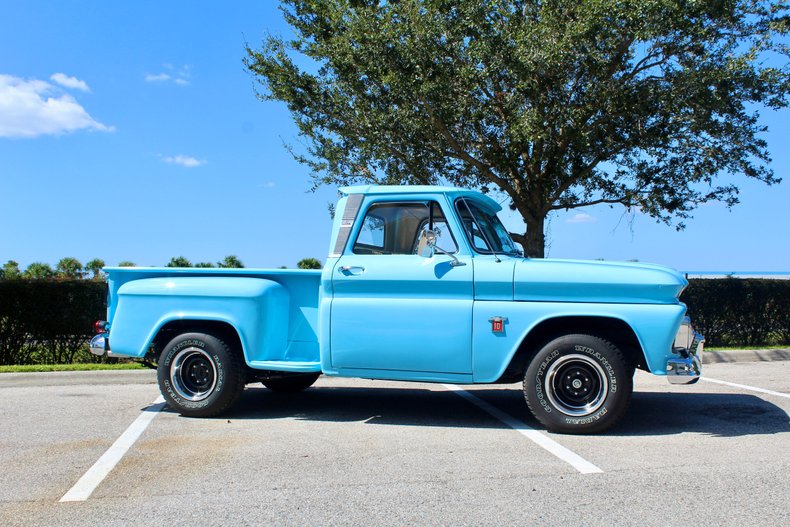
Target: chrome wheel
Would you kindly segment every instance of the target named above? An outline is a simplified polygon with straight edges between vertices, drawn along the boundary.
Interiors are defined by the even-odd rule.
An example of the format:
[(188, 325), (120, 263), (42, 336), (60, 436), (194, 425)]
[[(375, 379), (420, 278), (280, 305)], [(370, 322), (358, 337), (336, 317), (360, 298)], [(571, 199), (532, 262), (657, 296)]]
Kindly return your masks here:
[(217, 380), (217, 371), (215, 363), (207, 352), (197, 347), (188, 347), (178, 352), (171, 362), (170, 375), (173, 387), (180, 397), (192, 402), (204, 400), (213, 393)]
[(575, 417), (585, 416), (594, 413), (603, 405), (609, 390), (608, 378), (602, 366), (588, 356), (577, 354), (572, 354), (558, 358), (545, 373), (544, 390), (551, 404), (563, 414)]

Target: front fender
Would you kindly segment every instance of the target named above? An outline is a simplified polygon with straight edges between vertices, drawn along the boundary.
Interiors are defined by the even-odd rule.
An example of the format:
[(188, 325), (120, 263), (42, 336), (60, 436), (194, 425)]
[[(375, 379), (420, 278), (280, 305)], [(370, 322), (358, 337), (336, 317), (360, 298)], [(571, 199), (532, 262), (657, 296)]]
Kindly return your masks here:
[[(473, 319), (473, 355), (474, 381), (480, 383), (494, 382), (499, 379), (529, 333), (541, 323), (554, 318), (602, 318), (615, 319), (623, 322), (632, 328), (643, 351), (648, 369), (656, 375), (666, 374), (667, 360), (672, 357), (672, 344), (686, 309), (683, 304), (616, 304), (549, 302), (510, 302), (493, 301), (475, 303)], [(502, 332), (493, 332), (490, 320), (496, 317), (507, 319)], [(574, 332), (574, 327), (568, 327), (568, 332)]]

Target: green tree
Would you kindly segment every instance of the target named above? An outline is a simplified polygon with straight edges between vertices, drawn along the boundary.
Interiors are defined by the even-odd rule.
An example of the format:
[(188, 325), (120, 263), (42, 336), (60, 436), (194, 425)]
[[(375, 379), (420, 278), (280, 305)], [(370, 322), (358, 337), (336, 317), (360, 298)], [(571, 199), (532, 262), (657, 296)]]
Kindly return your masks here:
[(208, 262), (199, 262), (195, 264), (194, 265), (195, 268), (213, 268), (215, 264)]
[(321, 261), (315, 258), (304, 258), (297, 263), (297, 269), (322, 269), (322, 265)]
[(64, 257), (56, 264), (56, 273), (59, 278), (72, 279), (81, 279), (83, 276), (83, 266), (81, 262), (75, 258), (71, 257)]
[(786, 39), (790, 25), (785, 1), (746, 0), (679, 2), (672, 0), (402, 0), (397, 2), (368, 0), (282, 0), (285, 18), (295, 31), (293, 41), (269, 35), (261, 49), (247, 48), (245, 64), (261, 83), (260, 99), (286, 102), (307, 148), (293, 155), (312, 169), (315, 185), (356, 183), (425, 184), (445, 183), (503, 192), (526, 223), (526, 232), (514, 236), (530, 256), (544, 256), (544, 222), (552, 211), (602, 204), (636, 207), (660, 221), (683, 228), (683, 222), (699, 204), (717, 199), (732, 207), (738, 200), (737, 178), (718, 179), (722, 175), (744, 176), (770, 185), (780, 181), (766, 165), (770, 160), (758, 112), (762, 108), (777, 109), (787, 107), (790, 72)]
[(10, 260), (5, 263), (0, 271), (0, 278), (8, 280), (18, 279), (22, 277), (18, 262)]
[(136, 265), (134, 262), (128, 261), (122, 261), (118, 263), (118, 267), (136, 267)]
[(240, 261), (238, 257), (234, 255), (228, 255), (221, 261), (217, 263), (217, 266), (221, 268), (244, 268), (244, 264)]
[(192, 267), (191, 262), (186, 258), (182, 256), (177, 257), (173, 257), (168, 263), (165, 267), (181, 267), (185, 268)]
[(55, 272), (49, 264), (40, 262), (34, 262), (27, 267), (23, 274), (23, 278), (28, 279), (50, 279), (55, 277)]
[(104, 279), (104, 274), (102, 270), (106, 265), (104, 260), (96, 258), (87, 262), (85, 266), (85, 272), (92, 272), (92, 280), (100, 280)]

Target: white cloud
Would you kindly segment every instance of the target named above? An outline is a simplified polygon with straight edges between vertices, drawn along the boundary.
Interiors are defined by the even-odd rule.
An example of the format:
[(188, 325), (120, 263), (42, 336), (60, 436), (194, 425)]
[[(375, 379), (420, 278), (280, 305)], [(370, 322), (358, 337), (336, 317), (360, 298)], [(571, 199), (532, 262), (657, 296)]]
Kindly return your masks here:
[(276, 185), (276, 183), (272, 181), (268, 181), (259, 185), (260, 188), (274, 188)]
[(206, 160), (200, 160), (196, 158), (191, 156), (179, 155), (173, 156), (167, 156), (162, 158), (165, 163), (179, 165), (188, 168), (194, 168), (206, 164)]
[(164, 64), (165, 71), (153, 74), (146, 74), (144, 78), (146, 82), (151, 82), (166, 83), (171, 82), (180, 86), (185, 86), (190, 84), (189, 79), (190, 75), (189, 71), (190, 67), (185, 65), (178, 69), (175, 69), (171, 64)]
[(90, 92), (90, 88), (88, 87), (87, 83), (75, 77), (70, 77), (62, 73), (55, 73), (49, 78), (54, 82), (64, 87), (72, 89), (76, 89), (85, 92)]
[[(0, 74), (0, 137), (31, 138), (43, 135), (56, 135), (73, 132), (78, 130), (113, 131), (113, 127), (105, 125), (93, 119), (83, 107), (70, 95), (48, 82), (39, 80), (28, 80), (8, 75)], [(63, 75), (67, 79), (83, 82)]]
[(159, 82), (168, 81), (172, 78), (169, 74), (165, 73), (161, 73), (159, 74), (148, 74), (144, 77), (146, 82)]
[(576, 213), (574, 216), (566, 220), (566, 223), (574, 224), (585, 223), (597, 223), (597, 218), (588, 214), (584, 213)]

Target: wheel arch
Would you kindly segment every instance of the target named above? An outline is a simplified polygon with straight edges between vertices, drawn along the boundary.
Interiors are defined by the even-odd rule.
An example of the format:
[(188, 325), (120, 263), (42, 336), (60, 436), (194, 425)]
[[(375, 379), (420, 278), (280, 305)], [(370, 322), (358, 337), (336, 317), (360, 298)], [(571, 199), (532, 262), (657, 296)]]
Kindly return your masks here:
[(181, 318), (165, 321), (160, 324), (158, 330), (155, 330), (154, 335), (150, 342), (146, 356), (157, 361), (167, 343), (179, 334), (194, 332), (209, 334), (221, 339), (230, 347), (233, 352), (241, 354), (242, 358), (246, 361), (246, 355), (244, 343), (237, 328), (229, 321), (218, 319)]
[(498, 382), (507, 383), (520, 382), (523, 378), (532, 356), (550, 341), (561, 336), (574, 333), (590, 334), (607, 340), (620, 349), (625, 357), (634, 368), (647, 369), (647, 363), (642, 345), (634, 329), (625, 321), (616, 317), (587, 315), (571, 315), (554, 317), (543, 320), (530, 329), (520, 343), (516, 351)]

